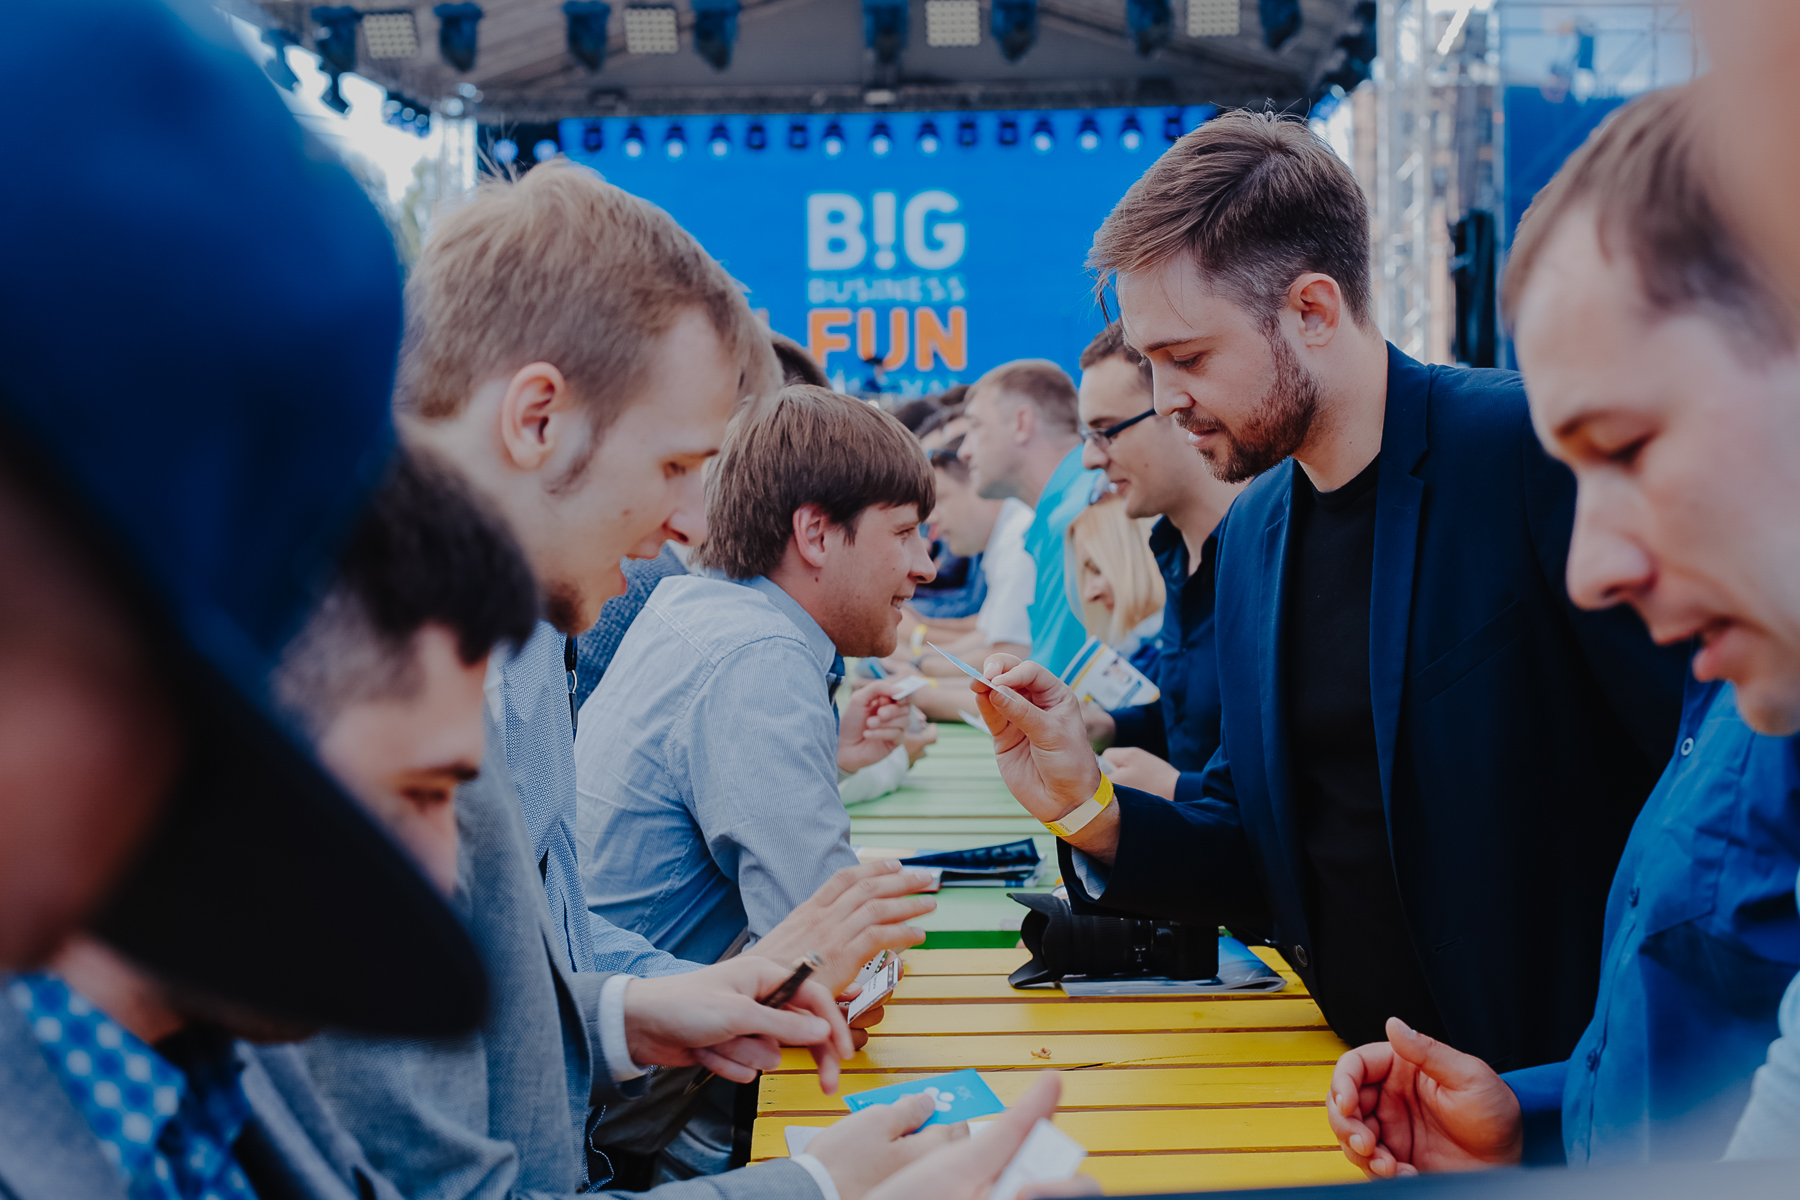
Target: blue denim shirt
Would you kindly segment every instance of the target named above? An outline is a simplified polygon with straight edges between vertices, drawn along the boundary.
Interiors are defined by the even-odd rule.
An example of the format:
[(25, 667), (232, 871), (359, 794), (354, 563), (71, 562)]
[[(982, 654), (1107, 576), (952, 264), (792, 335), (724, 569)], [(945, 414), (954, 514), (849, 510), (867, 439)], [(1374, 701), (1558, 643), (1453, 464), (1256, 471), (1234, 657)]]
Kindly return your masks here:
[(1800, 961), (1800, 926), (1793, 883), (1800, 864), (1800, 780), (1795, 779), (1793, 741), (1756, 735), (1739, 717), (1732, 687), (1690, 682), (1675, 755), (1638, 817), (1614, 877), (1606, 914), (1602, 973), (1593, 1018), (1569, 1060), (1506, 1074), (1526, 1113), (1527, 1161), (1590, 1165), (1720, 1157), (1747, 1100), (1751, 1079), (1777, 1032), (1777, 1006)]
[(1096, 480), (1103, 477), (1100, 471), (1081, 468), (1082, 445), (1078, 443), (1058, 465), (1038, 498), (1032, 523), (1025, 532), (1025, 547), (1036, 566), (1036, 588), (1028, 611), (1031, 630), (1031, 658), (1060, 676), (1089, 636), (1070, 600), (1065, 571), (1065, 533), (1070, 523), (1087, 505)]
[[(696, 968), (656, 949), (644, 939), (589, 915), (582, 900), (581, 868), (576, 845), (575, 766), (563, 635), (547, 622), (540, 622), (530, 640), (490, 673), (488, 698), (491, 713), (502, 732), (507, 764), (514, 780), (554, 925), (562, 931), (571, 971), (622, 971), (641, 976), (679, 973)], [(604, 728), (593, 730), (594, 736), (606, 736)]]
[(576, 750), (580, 842), (588, 907), (596, 914), (687, 960), (715, 962), (743, 932), (761, 938), (841, 867), (854, 866), (849, 819), (838, 790), (837, 721), (826, 681), (838, 652), (823, 629), (794, 599), (765, 577), (744, 582), (680, 575), (662, 580), (621, 644), (603, 681), (581, 710)]

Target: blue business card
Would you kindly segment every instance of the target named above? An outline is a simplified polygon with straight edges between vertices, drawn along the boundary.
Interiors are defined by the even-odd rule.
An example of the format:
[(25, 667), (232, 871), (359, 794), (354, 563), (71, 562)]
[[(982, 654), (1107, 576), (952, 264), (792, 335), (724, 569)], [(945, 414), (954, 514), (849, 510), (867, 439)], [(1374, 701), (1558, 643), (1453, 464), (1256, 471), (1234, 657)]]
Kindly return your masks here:
[(844, 1096), (844, 1101), (853, 1113), (875, 1104), (890, 1104), (902, 1096), (917, 1093), (930, 1094), (936, 1102), (936, 1111), (921, 1125), (949, 1124), (1003, 1112), (1005, 1107), (973, 1068), (887, 1086)]

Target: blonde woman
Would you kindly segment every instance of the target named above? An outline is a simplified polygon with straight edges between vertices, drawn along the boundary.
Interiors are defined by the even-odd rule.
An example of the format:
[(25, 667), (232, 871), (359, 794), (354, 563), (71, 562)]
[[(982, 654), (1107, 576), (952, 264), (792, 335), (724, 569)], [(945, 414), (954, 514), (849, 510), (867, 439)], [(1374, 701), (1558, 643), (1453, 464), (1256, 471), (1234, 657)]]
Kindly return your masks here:
[(1124, 501), (1108, 493), (1082, 511), (1069, 525), (1066, 535), (1068, 559), (1067, 574), (1073, 594), (1072, 601), (1087, 631), (1129, 659), (1140, 671), (1150, 674), (1156, 658), (1155, 635), (1160, 631), (1166, 589), (1141, 523), (1126, 515)]

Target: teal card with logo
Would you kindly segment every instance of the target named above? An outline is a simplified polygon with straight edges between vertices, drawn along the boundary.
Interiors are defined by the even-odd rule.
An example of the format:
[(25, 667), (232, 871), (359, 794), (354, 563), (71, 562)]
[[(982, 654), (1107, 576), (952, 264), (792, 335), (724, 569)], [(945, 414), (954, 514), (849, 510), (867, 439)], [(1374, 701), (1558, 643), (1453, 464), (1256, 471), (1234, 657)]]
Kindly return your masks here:
[(1003, 1112), (1006, 1108), (973, 1068), (887, 1086), (844, 1096), (844, 1101), (853, 1113), (875, 1104), (890, 1104), (902, 1096), (924, 1092), (934, 1098), (936, 1109), (921, 1127), (937, 1124), (950, 1124)]

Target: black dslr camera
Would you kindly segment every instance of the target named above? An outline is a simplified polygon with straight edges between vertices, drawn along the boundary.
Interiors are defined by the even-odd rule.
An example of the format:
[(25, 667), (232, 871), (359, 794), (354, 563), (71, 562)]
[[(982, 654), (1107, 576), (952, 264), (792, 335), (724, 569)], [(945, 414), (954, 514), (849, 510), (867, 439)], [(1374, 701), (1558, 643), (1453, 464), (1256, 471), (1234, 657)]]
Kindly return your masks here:
[(1218, 976), (1218, 926), (1185, 924), (1171, 921), (1075, 915), (1067, 898), (1051, 894), (1008, 893), (1010, 898), (1031, 910), (1022, 921), (1021, 937), (1033, 957), (1008, 977), (1013, 987), (1037, 986), (1072, 978), (1086, 979), (1164, 977), (1174, 980), (1205, 980)]

